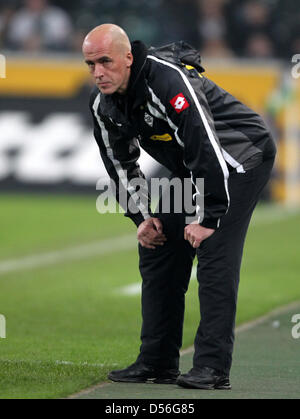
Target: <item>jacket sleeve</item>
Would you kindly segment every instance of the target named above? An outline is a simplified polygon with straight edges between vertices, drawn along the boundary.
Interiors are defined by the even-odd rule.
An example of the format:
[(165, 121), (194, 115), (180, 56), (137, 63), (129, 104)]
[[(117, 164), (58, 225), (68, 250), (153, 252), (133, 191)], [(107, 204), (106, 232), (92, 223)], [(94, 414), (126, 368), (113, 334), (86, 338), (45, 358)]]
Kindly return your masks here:
[[(153, 56), (148, 57), (152, 62), (152, 76), (149, 80), (149, 88), (153, 101), (173, 130), (176, 140), (183, 150), (184, 164), (190, 172), (193, 183), (198, 186), (197, 179), (203, 178), (204, 184), (204, 208), (197, 207), (198, 222), (206, 227), (215, 229), (219, 227), (220, 219), (228, 210), (229, 206), (228, 177), (229, 175), (227, 165), (224, 159), (214, 125), (214, 121), (202, 85), (204, 78), (196, 72), (182, 68)], [(196, 188), (196, 195), (200, 195), (201, 191)], [(159, 77), (154, 76), (159, 73)]]
[(121, 136), (115, 126), (106, 118), (98, 114), (99, 96), (90, 99), (90, 109), (92, 113), (94, 125), (94, 136), (99, 148), (101, 157), (109, 176), (113, 182), (115, 195), (117, 201), (125, 211), (124, 215), (131, 218), (137, 226), (146, 219), (152, 217), (150, 205), (151, 201), (148, 191), (148, 186), (144, 175), (141, 171), (137, 161), (140, 156), (140, 148), (136, 139), (128, 139)]

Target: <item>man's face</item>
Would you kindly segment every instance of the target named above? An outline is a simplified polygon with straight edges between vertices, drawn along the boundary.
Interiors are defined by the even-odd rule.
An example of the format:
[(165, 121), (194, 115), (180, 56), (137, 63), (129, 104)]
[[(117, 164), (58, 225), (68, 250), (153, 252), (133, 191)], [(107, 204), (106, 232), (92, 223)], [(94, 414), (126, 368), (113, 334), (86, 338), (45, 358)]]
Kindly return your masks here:
[(104, 39), (102, 42), (90, 42), (83, 47), (83, 53), (87, 64), (97, 86), (102, 94), (112, 94), (116, 92), (122, 94), (124, 94), (127, 88), (130, 75), (130, 68), (133, 60), (131, 52), (124, 52), (120, 46), (115, 44), (112, 42)]

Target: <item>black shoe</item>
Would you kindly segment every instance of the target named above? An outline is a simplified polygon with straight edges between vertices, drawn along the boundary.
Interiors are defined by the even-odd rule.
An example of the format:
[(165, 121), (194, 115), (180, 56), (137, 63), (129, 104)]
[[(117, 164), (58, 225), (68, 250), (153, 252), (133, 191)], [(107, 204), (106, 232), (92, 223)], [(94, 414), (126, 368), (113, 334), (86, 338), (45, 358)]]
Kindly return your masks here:
[(207, 389), (215, 389), (230, 390), (231, 388), (229, 377), (223, 373), (219, 371), (212, 368), (206, 367), (200, 368), (192, 368), (187, 374), (183, 374), (178, 377), (177, 381), (177, 385), (188, 388)]
[(118, 382), (123, 382), (142, 383), (150, 380), (157, 384), (176, 384), (176, 381), (180, 373), (177, 369), (162, 369), (144, 364), (140, 362), (136, 362), (125, 369), (119, 370), (111, 371), (108, 376), (110, 380)]

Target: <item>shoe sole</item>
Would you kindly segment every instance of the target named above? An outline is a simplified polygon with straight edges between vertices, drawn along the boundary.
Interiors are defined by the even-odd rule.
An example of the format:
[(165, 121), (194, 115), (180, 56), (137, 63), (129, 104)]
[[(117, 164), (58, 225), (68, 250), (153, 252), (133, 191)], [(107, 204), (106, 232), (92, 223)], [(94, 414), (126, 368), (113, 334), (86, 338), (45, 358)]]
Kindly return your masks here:
[(191, 388), (207, 390), (231, 390), (231, 385), (229, 384), (220, 385), (214, 384), (198, 384), (194, 382), (192, 382), (177, 380), (177, 385), (178, 385), (185, 388)]
[(108, 375), (108, 379), (115, 382), (138, 383), (145, 383), (150, 382), (156, 384), (177, 384), (177, 377), (176, 379), (152, 378), (140, 379), (142, 378), (117, 378), (109, 376)]
[(144, 383), (148, 380), (147, 379), (127, 378), (122, 379), (118, 378), (115, 378), (108, 376), (108, 379), (114, 382), (122, 382), (126, 383), (124, 382), (131, 383)]
[(156, 378), (153, 382), (153, 383), (158, 384), (177, 384), (177, 378), (173, 379), (161, 378)]

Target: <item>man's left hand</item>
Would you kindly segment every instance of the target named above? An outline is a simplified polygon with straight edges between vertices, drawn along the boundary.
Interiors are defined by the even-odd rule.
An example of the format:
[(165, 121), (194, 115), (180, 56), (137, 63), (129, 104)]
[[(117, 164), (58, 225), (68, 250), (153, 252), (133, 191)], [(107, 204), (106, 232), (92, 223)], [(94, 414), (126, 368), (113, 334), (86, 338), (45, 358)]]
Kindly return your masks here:
[(215, 231), (214, 229), (207, 228), (200, 225), (196, 222), (195, 222), (185, 227), (184, 232), (184, 239), (189, 241), (193, 248), (198, 248), (200, 245), (202, 241), (203, 241), (212, 235)]

